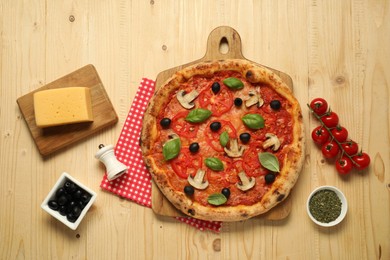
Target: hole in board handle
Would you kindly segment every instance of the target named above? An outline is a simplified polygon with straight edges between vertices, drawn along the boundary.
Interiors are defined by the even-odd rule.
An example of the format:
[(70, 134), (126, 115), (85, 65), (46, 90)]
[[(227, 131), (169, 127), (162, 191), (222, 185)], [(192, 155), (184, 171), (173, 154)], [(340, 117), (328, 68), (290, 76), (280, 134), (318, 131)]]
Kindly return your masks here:
[(220, 39), (219, 48), (219, 52), (222, 54), (227, 54), (229, 51), (229, 43), (226, 37), (222, 37), (221, 41)]

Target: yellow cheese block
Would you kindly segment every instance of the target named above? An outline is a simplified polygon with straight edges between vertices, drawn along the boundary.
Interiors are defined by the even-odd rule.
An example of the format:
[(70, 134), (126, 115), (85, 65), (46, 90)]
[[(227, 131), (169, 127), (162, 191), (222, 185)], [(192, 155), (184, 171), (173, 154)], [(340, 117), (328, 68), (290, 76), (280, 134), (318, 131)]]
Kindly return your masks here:
[(93, 118), (91, 100), (90, 89), (85, 87), (70, 87), (66, 88), (62, 88), (39, 91), (33, 94), (34, 104), (34, 109), (36, 124), (39, 127), (46, 127), (69, 124), (83, 122), (93, 121)]

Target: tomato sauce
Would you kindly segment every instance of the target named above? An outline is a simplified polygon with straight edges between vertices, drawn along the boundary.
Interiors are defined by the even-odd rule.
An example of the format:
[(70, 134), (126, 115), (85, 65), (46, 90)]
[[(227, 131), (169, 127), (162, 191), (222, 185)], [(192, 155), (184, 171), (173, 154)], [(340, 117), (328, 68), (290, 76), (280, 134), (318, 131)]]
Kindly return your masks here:
[[(258, 159), (258, 153), (267, 151), (275, 154), (278, 159), (281, 169), (286, 155), (282, 147), (292, 143), (293, 137), (293, 124), (292, 117), (289, 112), (290, 105), (288, 101), (269, 86), (262, 84), (253, 85), (245, 80), (239, 72), (231, 71), (221, 71), (216, 73), (211, 77), (194, 76), (179, 88), (188, 92), (195, 89), (201, 94), (194, 100), (195, 108), (204, 108), (212, 111), (212, 116), (202, 123), (191, 123), (184, 120), (189, 111), (181, 106), (176, 97), (176, 92), (171, 94), (171, 98), (165, 109), (161, 111), (157, 118), (158, 122), (163, 118), (169, 118), (172, 122), (168, 129), (163, 128), (158, 124), (159, 141), (155, 144), (153, 151), (160, 159), (157, 165), (166, 171), (171, 185), (178, 191), (183, 192), (185, 186), (189, 184), (186, 178), (190, 175), (194, 176), (199, 168), (206, 171), (204, 179), (209, 182), (209, 186), (204, 190), (195, 190), (193, 199), (203, 205), (209, 205), (207, 199), (210, 194), (220, 193), (223, 188), (230, 188), (230, 197), (224, 205), (251, 205), (259, 202), (264, 195), (269, 189), (270, 185), (266, 184), (264, 177), (270, 171), (262, 167)], [(226, 155), (219, 141), (219, 136), (224, 131), (228, 132), (229, 138), (238, 138), (239, 145), (245, 148), (242, 158), (231, 158)], [(178, 157), (169, 161), (163, 161), (162, 146), (173, 134), (177, 134), (180, 138), (182, 149)], [(253, 130), (245, 126), (241, 118), (248, 113), (260, 114), (264, 119), (265, 125), (263, 129)], [(257, 179), (254, 188), (247, 191), (240, 191), (236, 185), (240, 180), (237, 173), (244, 171), (247, 176)], [(277, 152), (273, 152), (271, 148), (263, 149), (262, 145), (266, 138), (265, 133), (273, 133), (278, 137), (281, 143), (281, 147)], [(244, 105), (249, 96), (249, 90), (255, 90), (259, 92), (265, 103), (260, 107), (254, 105), (248, 108)], [(223, 171), (215, 171), (208, 168), (204, 163), (204, 159), (210, 157), (220, 157), (224, 167)], [(244, 88), (237, 90), (231, 90), (223, 84), (223, 79), (233, 77), (240, 79), (244, 84)], [(223, 122), (220, 130), (216, 132), (210, 131), (210, 124), (215, 121)], [(249, 143), (243, 144), (239, 139), (240, 133), (249, 133), (251, 137)], [(189, 152), (188, 148), (192, 142), (198, 142), (200, 149), (195, 153)], [(271, 100), (280, 100), (281, 108), (276, 110), (270, 107)], [(220, 91), (216, 94), (212, 92), (211, 85), (217, 81), (221, 87)], [(234, 105), (234, 98), (240, 98), (244, 101), (240, 107)]]

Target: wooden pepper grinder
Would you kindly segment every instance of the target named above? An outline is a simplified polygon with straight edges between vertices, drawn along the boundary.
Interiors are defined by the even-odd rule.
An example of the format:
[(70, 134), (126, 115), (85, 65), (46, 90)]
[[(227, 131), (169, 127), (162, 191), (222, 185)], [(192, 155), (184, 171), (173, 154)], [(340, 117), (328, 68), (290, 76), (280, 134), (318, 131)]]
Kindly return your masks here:
[(99, 160), (106, 166), (107, 172), (107, 178), (110, 182), (111, 181), (121, 176), (122, 175), (127, 172), (127, 166), (122, 163), (118, 161), (114, 153), (114, 147), (113, 145), (109, 145), (105, 146), (101, 143), (99, 146), (99, 151), (95, 154), (95, 158)]

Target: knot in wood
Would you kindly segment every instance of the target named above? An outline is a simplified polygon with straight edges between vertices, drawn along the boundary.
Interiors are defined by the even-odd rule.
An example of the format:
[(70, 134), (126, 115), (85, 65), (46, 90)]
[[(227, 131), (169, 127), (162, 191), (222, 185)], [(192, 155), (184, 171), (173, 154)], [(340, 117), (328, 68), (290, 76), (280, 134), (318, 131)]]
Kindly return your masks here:
[(218, 238), (214, 240), (212, 246), (213, 244), (213, 250), (217, 252), (220, 252), (221, 250), (221, 240), (222, 239)]

